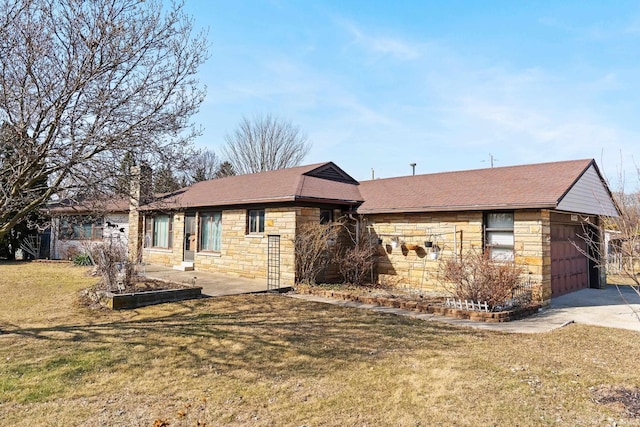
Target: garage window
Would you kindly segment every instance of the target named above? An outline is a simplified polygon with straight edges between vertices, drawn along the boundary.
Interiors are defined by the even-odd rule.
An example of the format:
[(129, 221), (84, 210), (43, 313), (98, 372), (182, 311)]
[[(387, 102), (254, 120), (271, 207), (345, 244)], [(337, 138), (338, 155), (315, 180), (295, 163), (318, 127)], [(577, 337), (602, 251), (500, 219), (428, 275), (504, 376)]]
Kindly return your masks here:
[(514, 261), (514, 216), (513, 212), (496, 212), (485, 214), (485, 248), (491, 259), (499, 261)]

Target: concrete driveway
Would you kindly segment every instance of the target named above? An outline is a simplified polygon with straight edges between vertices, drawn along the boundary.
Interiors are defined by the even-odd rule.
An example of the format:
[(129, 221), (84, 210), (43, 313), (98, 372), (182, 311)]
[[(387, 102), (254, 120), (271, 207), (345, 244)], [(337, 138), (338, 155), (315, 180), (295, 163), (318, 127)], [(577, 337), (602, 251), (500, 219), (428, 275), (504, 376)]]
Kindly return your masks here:
[(625, 329), (640, 331), (640, 296), (629, 286), (620, 286), (610, 285), (604, 289), (586, 289), (554, 298), (547, 312), (550, 317), (557, 317), (583, 324)]
[(542, 309), (539, 313), (524, 319), (498, 324), (490, 324), (479, 322), (474, 322), (468, 325), (476, 328), (517, 333), (533, 333), (546, 332), (573, 323), (583, 324), (640, 331), (640, 297), (631, 287), (611, 285), (604, 289), (585, 289), (554, 298), (549, 306)]

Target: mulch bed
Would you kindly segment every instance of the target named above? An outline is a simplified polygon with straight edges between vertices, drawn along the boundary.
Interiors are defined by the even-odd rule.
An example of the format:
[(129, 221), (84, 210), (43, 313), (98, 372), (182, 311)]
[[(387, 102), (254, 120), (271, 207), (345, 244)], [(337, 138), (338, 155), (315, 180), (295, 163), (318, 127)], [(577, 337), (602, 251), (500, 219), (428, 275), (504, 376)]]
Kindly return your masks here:
[(184, 289), (191, 287), (184, 284), (141, 277), (137, 277), (134, 281), (125, 285), (124, 289), (120, 290), (109, 290), (101, 283), (97, 283), (90, 288), (81, 290), (78, 297), (80, 305), (95, 309), (106, 309), (103, 301), (105, 293), (110, 292), (114, 294), (131, 294), (135, 293), (161, 290)]
[(346, 289), (348, 290), (329, 289), (318, 286), (302, 286), (295, 289), (298, 294), (307, 294), (386, 307), (398, 308), (403, 310), (447, 316), (454, 318), (493, 323), (501, 323), (519, 319), (535, 314), (542, 306), (535, 304), (524, 307), (519, 307), (512, 310), (495, 312), (474, 311), (445, 307), (444, 302), (446, 298), (441, 296), (406, 293), (396, 293), (376, 288), (360, 290)]
[(636, 387), (629, 388), (627, 387), (617, 387), (603, 386), (598, 388), (594, 388), (591, 390), (593, 403), (605, 405), (614, 408), (632, 418), (640, 418), (640, 388)]

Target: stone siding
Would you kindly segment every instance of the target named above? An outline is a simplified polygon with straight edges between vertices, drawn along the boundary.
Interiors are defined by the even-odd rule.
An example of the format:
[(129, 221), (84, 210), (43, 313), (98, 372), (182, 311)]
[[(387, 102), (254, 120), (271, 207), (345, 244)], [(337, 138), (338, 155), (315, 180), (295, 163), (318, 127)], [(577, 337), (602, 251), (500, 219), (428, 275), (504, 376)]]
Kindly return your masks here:
[[(366, 219), (372, 234), (371, 238), (377, 243), (381, 239), (382, 243), (378, 245), (378, 258), (377, 265), (378, 279), (381, 284), (421, 290), (437, 290), (439, 285), (438, 278), (442, 261), (457, 256), (473, 248), (482, 249), (482, 212), (466, 213), (429, 214), (421, 213), (387, 214), (367, 215)], [(437, 259), (433, 259), (431, 254), (436, 246), (440, 249)], [(433, 243), (432, 249), (424, 245), (427, 239)], [(408, 249), (415, 245), (416, 249)]]
[(235, 276), (257, 279), (267, 278), (268, 254), (268, 235), (280, 235), (280, 286), (287, 286), (293, 284), (295, 272), (292, 240), (295, 232), (296, 214), (292, 208), (266, 208), (265, 213), (265, 226), (264, 233), (256, 234), (247, 234), (247, 209), (222, 210), (222, 232), (221, 249), (219, 253), (197, 252), (195, 256), (195, 270), (218, 272)]
[[(440, 275), (443, 261), (462, 256), (472, 250), (483, 250), (483, 212), (460, 212), (458, 213), (429, 213), (380, 214), (365, 216), (372, 233), (372, 239), (377, 242), (380, 238), (383, 243), (378, 245), (378, 258), (377, 265), (378, 281), (382, 284), (419, 290), (443, 290)], [(514, 234), (516, 262), (525, 269), (523, 281), (529, 281), (543, 290), (538, 299), (546, 300), (550, 299), (550, 226), (549, 211), (515, 211), (514, 216)], [(439, 247), (440, 251), (437, 259), (432, 258), (433, 249), (425, 245), (426, 240), (433, 241), (433, 247)], [(397, 247), (392, 245), (397, 240)]]
[[(286, 208), (265, 208), (265, 228), (262, 234), (247, 234), (247, 209), (228, 209), (222, 211), (222, 220), (221, 248), (219, 252), (207, 252), (199, 251), (199, 242), (194, 258), (195, 271), (204, 271), (217, 272), (234, 276), (256, 279), (267, 278), (268, 235), (280, 235), (280, 286), (291, 286), (295, 280), (295, 260), (293, 244), (298, 216), (304, 217), (309, 214), (302, 208), (284, 207)], [(144, 252), (145, 261), (149, 263), (170, 266), (178, 265), (183, 261), (184, 213), (176, 213), (173, 217), (173, 237), (172, 248), (166, 249), (146, 248)], [(199, 213), (196, 213), (196, 232), (199, 236)]]

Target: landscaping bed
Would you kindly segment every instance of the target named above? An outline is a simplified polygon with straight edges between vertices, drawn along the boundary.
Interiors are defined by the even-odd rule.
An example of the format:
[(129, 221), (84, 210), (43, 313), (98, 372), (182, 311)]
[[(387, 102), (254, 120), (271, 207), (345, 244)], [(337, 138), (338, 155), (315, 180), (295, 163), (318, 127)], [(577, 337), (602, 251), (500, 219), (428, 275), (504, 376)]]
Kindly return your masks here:
[(482, 311), (453, 308), (445, 306), (446, 297), (438, 295), (426, 295), (391, 291), (378, 288), (364, 289), (336, 289), (319, 286), (298, 286), (295, 291), (300, 294), (305, 294), (351, 301), (380, 306), (396, 308), (423, 313), (433, 314), (468, 320), (492, 323), (501, 323), (519, 319), (535, 314), (542, 306), (534, 303), (524, 307), (518, 307), (511, 310), (499, 311)]
[(120, 291), (116, 292), (105, 289), (98, 285), (80, 292), (80, 299), (87, 305), (94, 308), (106, 308), (114, 310), (125, 309), (131, 309), (144, 306), (177, 301), (200, 298), (202, 287), (189, 286), (184, 284), (158, 280), (139, 279), (133, 282)]

